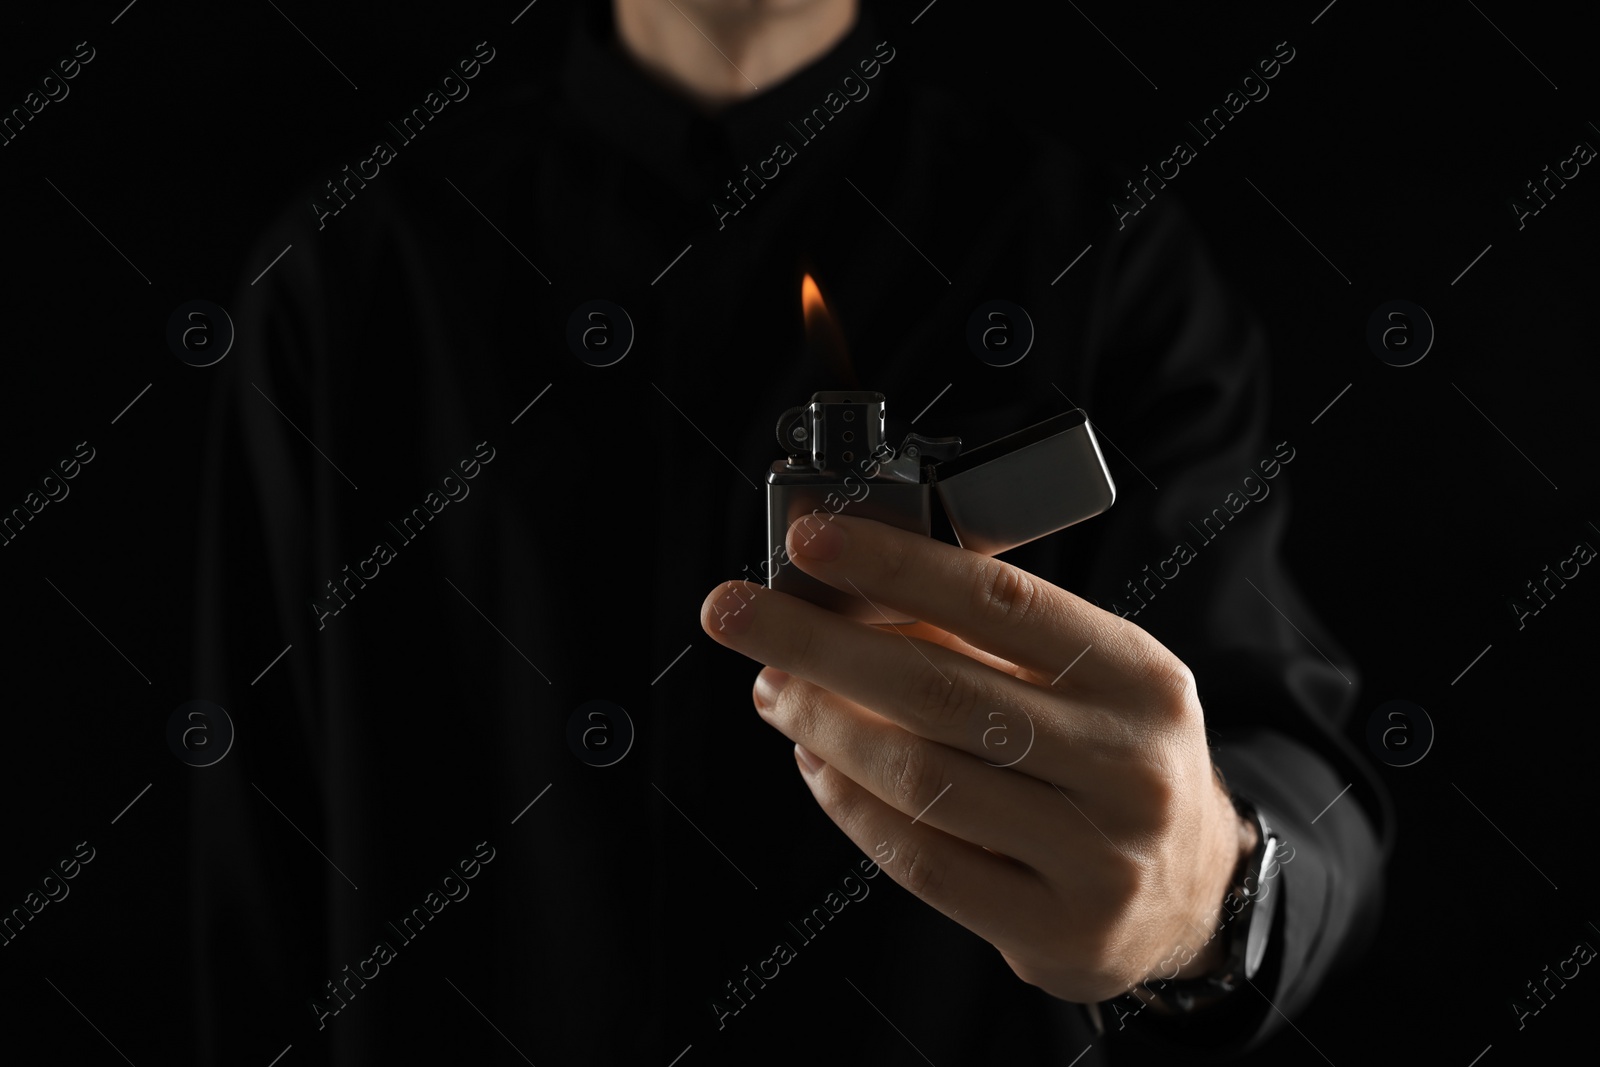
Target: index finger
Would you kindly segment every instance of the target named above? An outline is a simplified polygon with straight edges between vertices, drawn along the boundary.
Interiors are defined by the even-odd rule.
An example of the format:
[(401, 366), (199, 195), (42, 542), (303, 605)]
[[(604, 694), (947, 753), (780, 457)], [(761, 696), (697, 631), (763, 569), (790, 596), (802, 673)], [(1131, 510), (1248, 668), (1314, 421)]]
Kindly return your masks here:
[[(1147, 677), (1153, 666), (1178, 662), (1141, 628), (1015, 566), (947, 543), (870, 520), (836, 515), (821, 525), (803, 518), (791, 526), (787, 538), (788, 557), (809, 574), (837, 588), (899, 610), (956, 635), (975, 646), (1053, 679), (1071, 665), (1074, 685), (1101, 688), (1124, 687), (1129, 676)], [(1075, 659), (1091, 646), (1094, 654)]]

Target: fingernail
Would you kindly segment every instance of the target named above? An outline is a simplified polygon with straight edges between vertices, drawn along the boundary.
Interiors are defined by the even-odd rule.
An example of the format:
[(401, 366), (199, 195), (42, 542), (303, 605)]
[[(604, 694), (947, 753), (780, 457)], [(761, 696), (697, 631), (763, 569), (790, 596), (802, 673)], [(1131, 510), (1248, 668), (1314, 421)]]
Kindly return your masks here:
[(794, 531), (795, 552), (805, 558), (821, 561), (832, 561), (839, 557), (847, 546), (847, 537), (838, 525), (830, 520), (818, 523), (802, 521), (803, 525), (797, 525)]
[(758, 707), (764, 710), (775, 706), (779, 695), (790, 679), (787, 673), (772, 667), (766, 667), (758, 674), (754, 689), (754, 698)]
[(795, 756), (804, 773), (809, 777), (819, 772), (826, 765), (823, 761), (797, 742), (795, 748)]
[(736, 584), (727, 589), (714, 600), (711, 606), (714, 617), (709, 628), (730, 635), (742, 633), (749, 628), (753, 612), (753, 590), (741, 588)]

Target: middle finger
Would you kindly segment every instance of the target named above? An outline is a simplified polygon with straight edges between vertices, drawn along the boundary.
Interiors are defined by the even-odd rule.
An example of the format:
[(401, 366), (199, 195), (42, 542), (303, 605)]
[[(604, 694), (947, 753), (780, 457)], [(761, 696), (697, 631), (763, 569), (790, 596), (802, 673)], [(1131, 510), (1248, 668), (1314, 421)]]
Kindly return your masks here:
[(972, 755), (919, 736), (801, 677), (780, 678), (770, 667), (759, 674), (752, 697), (764, 720), (916, 823), (921, 822), (1042, 871), (1058, 872), (1072, 853), (1075, 835), (1052, 786), (1029, 776), (997, 768)]
[(1036, 736), (1032, 751), (1014, 769), (1068, 786), (1091, 774), (1094, 766), (1118, 762), (1104, 759), (1108, 749), (1136, 745), (1144, 734), (1138, 725), (1064, 692), (1029, 683), (938, 645), (853, 621), (797, 598), (748, 583), (730, 582), (714, 590), (702, 607), (702, 625), (717, 641), (764, 664), (811, 681), (881, 715), (919, 736), (999, 764), (986, 732), (1001, 722), (1018, 736), (1030, 728)]

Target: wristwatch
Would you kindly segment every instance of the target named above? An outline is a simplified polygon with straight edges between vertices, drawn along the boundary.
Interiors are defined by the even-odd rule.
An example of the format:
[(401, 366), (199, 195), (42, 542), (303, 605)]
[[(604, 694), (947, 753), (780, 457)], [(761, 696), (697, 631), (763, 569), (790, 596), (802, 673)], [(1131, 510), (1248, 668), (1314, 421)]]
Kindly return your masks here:
[(1223, 939), (1226, 959), (1215, 973), (1199, 978), (1155, 980), (1144, 984), (1154, 997), (1147, 1003), (1160, 1015), (1192, 1015), (1223, 1000), (1260, 972), (1281, 891), (1273, 893), (1265, 880), (1275, 876), (1280, 839), (1266, 818), (1254, 804), (1234, 794), (1232, 800), (1240, 816), (1255, 823), (1260, 834), (1254, 851), (1239, 864), (1225, 899), (1223, 925), (1217, 936)]

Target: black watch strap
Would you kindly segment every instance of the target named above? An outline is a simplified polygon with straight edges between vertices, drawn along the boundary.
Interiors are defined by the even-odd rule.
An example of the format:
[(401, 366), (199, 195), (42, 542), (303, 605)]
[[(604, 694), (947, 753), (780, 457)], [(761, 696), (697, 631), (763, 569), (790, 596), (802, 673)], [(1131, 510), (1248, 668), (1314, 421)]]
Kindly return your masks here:
[(1217, 936), (1224, 940), (1225, 962), (1211, 975), (1189, 979), (1154, 979), (1143, 983), (1153, 997), (1147, 1002), (1158, 1015), (1190, 1015), (1215, 1005), (1231, 996), (1246, 980), (1254, 979), (1261, 968), (1282, 891), (1274, 892), (1265, 882), (1276, 870), (1280, 839), (1262, 812), (1249, 801), (1234, 795), (1233, 803), (1240, 816), (1255, 822), (1259, 835), (1255, 850), (1239, 864), (1224, 901), (1222, 926)]

